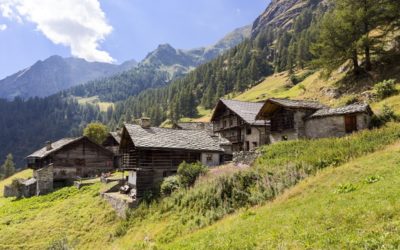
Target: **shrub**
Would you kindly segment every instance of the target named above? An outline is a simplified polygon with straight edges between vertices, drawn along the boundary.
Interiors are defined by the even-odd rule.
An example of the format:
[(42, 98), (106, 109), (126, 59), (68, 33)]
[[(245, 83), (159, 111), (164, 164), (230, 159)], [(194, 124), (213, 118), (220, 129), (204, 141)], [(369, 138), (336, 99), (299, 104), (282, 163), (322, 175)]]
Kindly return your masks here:
[(184, 162), (179, 165), (178, 170), (178, 174), (180, 177), (181, 184), (186, 187), (192, 186), (196, 180), (200, 175), (205, 174), (208, 170), (208, 168), (200, 163), (189, 164), (189, 163)]
[(376, 91), (376, 94), (379, 99), (383, 99), (393, 95), (397, 93), (397, 92), (394, 79), (389, 79), (391, 80), (386, 80), (382, 82), (378, 83), (374, 86), (374, 90)]
[(169, 195), (180, 187), (181, 185), (179, 176), (172, 176), (165, 178), (162, 183), (160, 189), (161, 187), (161, 194), (165, 196), (167, 196)]
[(372, 118), (371, 125), (374, 127), (379, 127), (387, 123), (388, 122), (394, 121), (398, 121), (399, 119), (399, 118), (395, 113), (392, 107), (385, 104), (382, 109), (380, 114), (378, 115), (374, 115)]
[(379, 176), (368, 176), (365, 180), (364, 182), (367, 184), (370, 184), (375, 183), (381, 180), (383, 178)]
[(339, 194), (348, 193), (355, 191), (357, 189), (353, 184), (349, 183), (350, 184), (340, 184), (336, 190), (335, 193)]

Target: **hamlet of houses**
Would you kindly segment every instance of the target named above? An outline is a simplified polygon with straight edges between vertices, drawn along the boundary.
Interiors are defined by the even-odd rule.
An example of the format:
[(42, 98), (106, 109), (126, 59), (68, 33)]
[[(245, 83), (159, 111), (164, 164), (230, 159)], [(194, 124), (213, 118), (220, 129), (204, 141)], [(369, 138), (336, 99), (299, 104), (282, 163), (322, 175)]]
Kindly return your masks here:
[[(151, 121), (147, 118), (141, 118), (139, 124), (125, 124), (120, 131), (110, 133), (100, 146), (86, 137), (72, 138), (65, 138), (55, 142), (49, 142), (42, 148), (27, 157), (27, 167), (33, 169), (33, 178), (26, 180), (16, 180), (18, 185), (11, 185), (4, 188), (4, 196), (22, 196), (27, 197), (49, 193), (55, 188), (71, 184), (80, 179), (101, 176), (117, 170), (123, 170), (128, 172), (128, 176), (119, 180), (116, 186), (112, 191), (117, 193), (120, 188), (130, 198), (123, 201), (126, 207), (135, 206), (145, 193), (155, 187), (166, 177), (176, 174), (179, 165), (183, 162), (193, 163), (198, 162), (211, 167), (218, 166), (232, 159), (232, 155), (241, 151), (252, 151), (261, 146), (287, 140), (310, 139), (329, 137), (340, 137), (351, 133), (369, 128), (372, 115), (372, 111), (368, 104), (354, 104), (337, 108), (331, 108), (313, 101), (272, 98), (262, 102), (248, 102), (220, 99), (214, 109), (210, 123), (175, 123), (172, 128), (151, 127)], [(120, 200), (112, 196), (110, 190), (110, 194), (104, 194), (114, 207), (121, 207)]]

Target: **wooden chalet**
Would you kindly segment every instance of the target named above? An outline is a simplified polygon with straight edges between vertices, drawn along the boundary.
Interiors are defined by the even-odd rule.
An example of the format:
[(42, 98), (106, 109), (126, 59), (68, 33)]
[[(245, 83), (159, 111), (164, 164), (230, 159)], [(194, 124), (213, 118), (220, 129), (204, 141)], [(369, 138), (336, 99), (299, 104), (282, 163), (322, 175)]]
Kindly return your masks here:
[(114, 154), (118, 154), (121, 138), (121, 136), (119, 132), (110, 132), (104, 141), (103, 140), (102, 146), (113, 152)]
[(222, 159), (223, 153), (223, 149), (219, 146), (218, 141), (213, 138), (204, 131), (198, 130), (180, 130), (154, 127), (150, 127), (150, 121), (143, 119), (140, 125), (125, 124), (123, 128), (121, 139), (120, 152), (122, 155), (122, 168), (129, 171), (129, 175), (128, 182), (131, 187), (136, 189), (136, 195), (138, 198), (143, 197), (144, 193), (148, 191), (161, 182), (163, 178), (176, 174), (179, 165), (185, 161), (189, 163), (200, 162), (206, 165), (211, 166), (219, 165)]
[(104, 141), (103, 140), (102, 146), (111, 151), (114, 153), (114, 158), (113, 163), (115, 168), (119, 168), (121, 164), (120, 161), (120, 157), (121, 159), (119, 152), (119, 148), (121, 140), (121, 133), (119, 132), (110, 132)]
[(213, 124), (213, 129), (214, 133), (218, 134), (230, 141), (232, 144), (232, 151), (248, 151), (268, 143), (268, 138), (267, 134), (268, 130), (268, 122), (261, 121), (257, 121), (256, 117), (263, 105), (263, 103), (251, 102), (246, 102), (231, 100), (220, 99), (216, 106), (212, 115), (211, 121)]
[(92, 177), (114, 170), (113, 161), (114, 154), (110, 151), (94, 142), (86, 137), (80, 137), (78, 138), (65, 138), (52, 143), (48, 142), (46, 146), (40, 149), (27, 157), (27, 167), (33, 169), (35, 172), (45, 168), (51, 165), (54, 179), (54, 181), (70, 181), (79, 178)]
[(267, 100), (257, 115), (257, 119), (270, 121), (270, 142), (274, 143), (279, 141), (312, 138), (337, 137), (345, 135), (352, 132), (368, 128), (370, 123), (372, 112), (368, 105), (362, 104), (354, 104), (339, 108), (330, 108), (324, 105), (314, 101), (298, 100), (272, 98)]

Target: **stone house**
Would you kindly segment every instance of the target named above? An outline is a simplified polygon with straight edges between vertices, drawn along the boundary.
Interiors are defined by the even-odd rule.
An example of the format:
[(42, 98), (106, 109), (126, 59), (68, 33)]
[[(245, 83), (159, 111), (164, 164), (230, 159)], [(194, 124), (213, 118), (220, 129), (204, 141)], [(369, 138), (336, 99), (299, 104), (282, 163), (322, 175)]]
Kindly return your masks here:
[(267, 144), (269, 139), (267, 135), (268, 127), (269, 123), (261, 120), (256, 120), (256, 116), (263, 106), (263, 103), (246, 102), (231, 100), (220, 99), (215, 108), (211, 118), (214, 133), (223, 137), (230, 141), (232, 144), (232, 152), (243, 151), (248, 151), (256, 148), (261, 145)]
[(306, 119), (306, 137), (309, 138), (338, 137), (344, 136), (350, 133), (370, 128), (371, 118), (373, 113), (369, 105), (365, 104), (353, 104), (344, 107), (336, 108), (327, 108), (319, 110)]
[[(27, 167), (34, 170), (34, 176), (47, 176), (41, 172), (46, 172), (51, 166), (51, 175), (55, 184), (60, 185), (64, 185), (72, 183), (75, 179), (82, 178), (93, 177), (101, 175), (101, 173), (109, 172), (114, 170), (113, 160), (115, 155), (110, 151), (100, 145), (97, 144), (88, 138), (84, 136), (83, 137), (73, 138), (65, 138), (52, 143), (48, 142), (46, 146), (38, 150), (27, 157)], [(40, 182), (42, 183), (46, 180), (42, 180)]]
[(209, 166), (215, 166), (220, 164), (223, 159), (224, 152), (217, 141), (206, 132), (201, 130), (180, 130), (164, 128), (151, 127), (149, 119), (141, 119), (141, 125), (125, 124), (123, 128), (121, 139), (120, 152), (122, 155), (122, 169), (129, 171), (128, 183), (131, 188), (136, 190), (136, 196), (140, 198), (148, 191), (159, 184), (164, 178), (173, 175), (177, 173), (178, 166), (184, 161), (190, 163), (200, 162)]
[(368, 105), (360, 104), (355, 104), (339, 108), (330, 108), (317, 102), (309, 101), (272, 98), (267, 100), (257, 115), (257, 119), (270, 121), (270, 130), (269, 135), (271, 143), (287, 140), (292, 140), (310, 138), (340, 137), (352, 132), (369, 128), (372, 112)]

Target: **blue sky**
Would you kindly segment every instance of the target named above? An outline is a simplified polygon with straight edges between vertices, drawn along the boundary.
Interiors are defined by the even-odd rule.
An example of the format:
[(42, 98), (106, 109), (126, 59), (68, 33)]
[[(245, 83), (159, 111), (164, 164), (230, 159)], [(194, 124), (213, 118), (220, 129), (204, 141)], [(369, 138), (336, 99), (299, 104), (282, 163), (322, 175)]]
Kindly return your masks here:
[(67, 57), (72, 55), (92, 61), (99, 61), (120, 63), (130, 59), (140, 60), (160, 44), (168, 43), (177, 48), (188, 49), (212, 44), (234, 29), (252, 23), (259, 14), (267, 7), (269, 0), (163, 0), (0, 0), (0, 79), (45, 58), (55, 54)]

